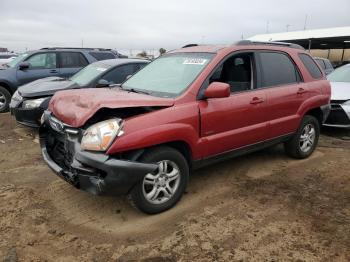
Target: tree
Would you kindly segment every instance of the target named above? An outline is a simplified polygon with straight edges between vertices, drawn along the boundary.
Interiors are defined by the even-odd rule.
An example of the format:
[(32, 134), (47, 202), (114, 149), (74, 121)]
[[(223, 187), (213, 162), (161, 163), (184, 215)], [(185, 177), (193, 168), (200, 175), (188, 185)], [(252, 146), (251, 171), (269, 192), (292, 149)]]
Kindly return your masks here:
[(144, 58), (148, 56), (148, 55), (146, 51), (142, 51), (142, 52), (136, 55), (139, 57), (143, 57)]
[(160, 55), (162, 55), (166, 53), (166, 49), (162, 48), (160, 48), (159, 51)]

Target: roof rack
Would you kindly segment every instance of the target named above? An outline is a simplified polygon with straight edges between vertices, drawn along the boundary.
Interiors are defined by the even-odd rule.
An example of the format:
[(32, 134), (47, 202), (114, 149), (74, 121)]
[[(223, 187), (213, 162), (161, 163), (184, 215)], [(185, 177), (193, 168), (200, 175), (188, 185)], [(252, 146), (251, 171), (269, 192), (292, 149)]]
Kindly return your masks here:
[(283, 46), (298, 49), (305, 50), (303, 47), (297, 44), (285, 42), (276, 42), (270, 41), (266, 42), (260, 41), (242, 40), (238, 42), (234, 45), (268, 45), (279, 46)]
[(182, 47), (183, 48), (187, 48), (191, 47), (200, 46), (197, 44), (188, 44)]
[(65, 49), (82, 50), (88, 50), (105, 51), (112, 51), (112, 49), (104, 48), (86, 48), (80, 47), (82, 48), (78, 47), (45, 47), (40, 49), (41, 50), (60, 50)]

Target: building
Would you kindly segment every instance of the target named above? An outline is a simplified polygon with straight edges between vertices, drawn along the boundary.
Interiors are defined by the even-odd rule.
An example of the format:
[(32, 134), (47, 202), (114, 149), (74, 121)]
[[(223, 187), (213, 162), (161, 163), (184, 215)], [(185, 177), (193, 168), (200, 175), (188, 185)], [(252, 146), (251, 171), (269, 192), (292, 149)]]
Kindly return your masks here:
[(278, 33), (257, 35), (247, 39), (253, 41), (274, 41), (295, 43), (301, 45), (306, 49), (310, 51), (313, 56), (324, 57), (329, 59), (333, 62), (340, 63), (344, 61), (350, 60), (350, 27), (337, 27), (335, 28), (318, 29), (312, 30), (297, 31)]

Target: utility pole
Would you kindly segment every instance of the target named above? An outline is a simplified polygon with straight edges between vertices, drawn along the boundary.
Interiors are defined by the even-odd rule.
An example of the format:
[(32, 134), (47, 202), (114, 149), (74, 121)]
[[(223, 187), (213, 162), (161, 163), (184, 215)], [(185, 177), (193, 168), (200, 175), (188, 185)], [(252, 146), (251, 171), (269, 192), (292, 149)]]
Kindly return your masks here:
[(286, 32), (289, 32), (289, 27), (292, 25), (288, 24), (286, 26)]
[(81, 47), (83, 48), (84, 45), (83, 40), (82, 38), (81, 40)]
[(308, 19), (308, 15), (306, 13), (304, 24), (304, 30), (306, 30), (307, 26)]
[(271, 22), (267, 21), (266, 26), (266, 32), (268, 35), (269, 31), (269, 23)]

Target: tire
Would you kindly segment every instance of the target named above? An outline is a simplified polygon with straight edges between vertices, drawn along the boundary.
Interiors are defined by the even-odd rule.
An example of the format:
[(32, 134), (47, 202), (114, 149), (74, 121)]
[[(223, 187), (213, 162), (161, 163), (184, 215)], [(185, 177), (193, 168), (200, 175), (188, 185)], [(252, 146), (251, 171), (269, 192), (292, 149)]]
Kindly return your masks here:
[(147, 150), (141, 157), (139, 161), (146, 163), (158, 163), (159, 167), (153, 174), (145, 174), (141, 181), (134, 186), (130, 194), (130, 198), (135, 206), (144, 213), (153, 214), (159, 213), (167, 210), (173, 207), (181, 198), (186, 189), (189, 177), (189, 166), (187, 161), (183, 155), (178, 151), (170, 147), (163, 146)]
[(9, 109), (10, 99), (11, 101), (11, 95), (7, 89), (1, 86), (0, 87), (0, 113), (7, 112)]
[(320, 128), (318, 120), (314, 117), (310, 115), (306, 115), (302, 120), (300, 126), (298, 130), (292, 138), (288, 141), (284, 143), (284, 147), (287, 154), (291, 157), (298, 159), (304, 159), (308, 157), (312, 154), (315, 149), (317, 145), (320, 133)]

